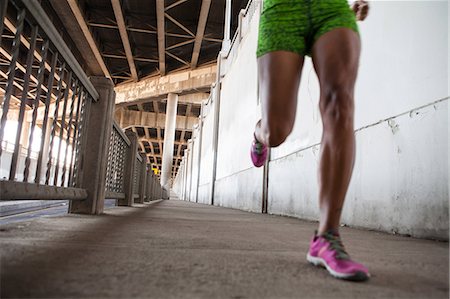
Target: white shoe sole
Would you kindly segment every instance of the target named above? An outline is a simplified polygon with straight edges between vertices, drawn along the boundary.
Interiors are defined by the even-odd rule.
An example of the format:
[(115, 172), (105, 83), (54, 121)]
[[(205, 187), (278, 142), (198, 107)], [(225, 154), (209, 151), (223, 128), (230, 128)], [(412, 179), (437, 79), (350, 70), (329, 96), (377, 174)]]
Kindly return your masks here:
[(307, 261), (316, 266), (324, 267), (333, 277), (340, 279), (355, 281), (364, 281), (366, 280), (371, 276), (363, 272), (359, 271), (350, 274), (346, 273), (341, 273), (337, 272), (330, 267), (329, 266), (324, 259), (323, 259), (319, 257), (315, 257), (311, 256), (308, 252), (307, 257)]

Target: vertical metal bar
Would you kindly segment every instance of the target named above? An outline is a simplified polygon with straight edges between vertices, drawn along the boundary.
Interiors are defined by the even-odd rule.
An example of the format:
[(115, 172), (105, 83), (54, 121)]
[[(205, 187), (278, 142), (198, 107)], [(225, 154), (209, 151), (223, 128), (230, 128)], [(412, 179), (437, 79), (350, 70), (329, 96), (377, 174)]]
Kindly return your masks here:
[(2, 44), (2, 42), (1, 44), (3, 31), (4, 25), (4, 20), (6, 13), (8, 4), (8, 0), (2, 0), (0, 4), (0, 48)]
[(78, 150), (76, 156), (75, 155), (76, 160), (75, 164), (77, 168), (76, 167), (76, 172), (74, 171), (76, 178), (73, 183), (76, 184), (81, 184), (83, 179), (83, 173), (84, 169), (81, 168), (82, 163), (85, 155), (86, 144), (87, 134), (86, 130), (87, 130), (92, 101), (92, 99), (89, 94), (86, 93), (84, 99), (84, 104), (82, 108), (80, 120), (80, 126), (78, 132), (79, 139)]
[(15, 178), (20, 151), (21, 146), (20, 141), (21, 133), (24, 120), (25, 112), (25, 108), (28, 97), (29, 83), (33, 64), (34, 58), (34, 52), (35, 50), (38, 31), (38, 26), (33, 26), (31, 37), (31, 42), (28, 54), (26, 63), (27, 63), (26, 73), (24, 78), (22, 95), (21, 100), (19, 114), (17, 130), (15, 142), (15, 146), (11, 161), (10, 171), (9, 176), (9, 180), (14, 180)]
[(38, 184), (40, 183), (42, 164), (44, 145), (46, 139), (46, 135), (48, 118), (49, 110), (51, 99), (53, 92), (53, 87), (57, 61), (58, 57), (58, 53), (57, 52), (53, 54), (50, 73), (48, 79), (47, 90), (47, 94), (45, 104), (44, 118), (43, 122), (40, 148), (38, 156), (37, 163), (35, 179), (35, 183)]
[(119, 135), (115, 126), (113, 126), (112, 134), (113, 132), (112, 147), (111, 145), (110, 149), (112, 152), (112, 168), (111, 166), (112, 171), (111, 176), (112, 174), (112, 187), (113, 185), (114, 192), (118, 192), (118, 186), (117, 181), (118, 177), (117, 175), (118, 157), (120, 154), (120, 146)]
[(68, 180), (69, 182), (69, 186), (73, 186), (73, 184), (72, 180), (74, 168), (75, 168), (74, 161), (75, 154), (77, 153), (78, 143), (78, 129), (79, 125), (80, 109), (83, 98), (84, 90), (82, 85), (80, 89), (78, 97), (76, 114), (75, 116), (74, 131), (74, 135), (72, 143), (72, 149), (69, 172), (69, 176)]
[[(9, 106), (11, 96), (13, 91), (14, 85), (13, 86), (15, 75), (16, 65), (19, 53), (20, 45), (20, 39), (24, 24), (25, 10), (22, 10), (19, 14), (17, 19), (18, 23), (16, 30), (16, 34), (13, 43), (12, 53), (12, 57), (8, 72), (9, 72), (7, 84), (5, 90), (5, 92), (2, 109), (2, 116), (0, 122), (0, 141), (3, 140)], [(2, 153), (2, 148), (0, 145), (0, 158)]]
[(53, 147), (55, 136), (59, 106), (59, 105), (61, 98), (61, 94), (62, 84), (64, 80), (65, 74), (65, 63), (64, 61), (61, 67), (60, 77), (57, 88), (57, 97), (55, 101), (55, 105), (54, 116), (53, 120), (52, 125), (50, 140), (49, 153), (48, 157), (46, 175), (45, 184), (48, 185), (50, 180), (51, 169), (52, 163)]
[[(67, 130), (66, 144), (66, 148), (64, 156), (61, 184), (62, 187), (63, 185), (64, 187), (67, 168), (66, 168), (68, 152), (69, 152), (70, 139), (72, 131), (73, 114), (75, 105), (76, 97), (78, 94), (80, 90), (79, 82), (80, 81), (76, 80), (74, 89), (71, 100), (71, 104), (70, 108), (69, 119)], [(74, 148), (72, 143), (72, 153)]]
[[(28, 181), (29, 169), (31, 161), (30, 157), (33, 140), (34, 130), (36, 125), (36, 121), (38, 109), (40, 104), (40, 100), (42, 88), (42, 82), (44, 77), (45, 69), (45, 65), (49, 46), (49, 42), (50, 41), (46, 40), (43, 45), (42, 50), (42, 58), (40, 63), (37, 77), (38, 83), (37, 83), (35, 99), (33, 107), (32, 121), (29, 139), (28, 146), (27, 154), (25, 162), (24, 178), (23, 181), (26, 182)], [(41, 139), (41, 143), (43, 143), (45, 139)]]
[[(54, 180), (54, 185), (57, 186), (58, 180), (60, 157), (62, 144), (64, 140), (64, 136), (65, 122), (67, 106), (69, 90), (73, 89), (72, 88), (72, 75), (73, 75), (72, 71), (70, 71), (66, 86), (64, 93), (64, 98), (63, 111), (61, 117), (61, 121), (59, 139), (57, 156), (55, 169)], [(68, 146), (66, 143), (66, 147)]]

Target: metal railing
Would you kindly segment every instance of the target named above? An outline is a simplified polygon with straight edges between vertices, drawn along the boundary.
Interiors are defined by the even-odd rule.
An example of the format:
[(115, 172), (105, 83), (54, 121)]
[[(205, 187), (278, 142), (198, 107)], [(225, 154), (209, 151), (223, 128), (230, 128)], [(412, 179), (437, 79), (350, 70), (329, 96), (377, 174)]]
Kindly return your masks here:
[(0, 185), (0, 200), (47, 199), (72, 199), (69, 210), (76, 213), (103, 213), (103, 198), (117, 198), (119, 205), (132, 205), (137, 197), (139, 202), (164, 198), (168, 198), (168, 192), (162, 188), (158, 180), (146, 163), (146, 157), (138, 154), (136, 135), (131, 140), (113, 120), (114, 108), (114, 93), (111, 81), (103, 77), (88, 78), (37, 0), (1, 0), (0, 5), (0, 165), (1, 172)]
[(133, 178), (133, 196), (134, 198), (138, 198), (139, 197), (139, 193), (141, 178), (141, 170), (143, 166), (143, 160), (141, 156), (140, 155), (136, 155), (135, 163), (134, 167)]
[[(124, 133), (115, 120), (114, 120), (110, 138), (106, 176), (105, 193), (105, 198), (119, 199), (119, 205), (131, 205), (136, 202), (142, 203), (146, 201), (161, 199), (165, 193), (161, 186), (157, 177), (153, 172), (144, 155), (138, 153), (137, 148), (137, 137), (135, 133), (131, 132)], [(131, 174), (131, 179), (126, 178), (127, 174)]]
[(125, 198), (124, 187), (125, 179), (124, 181), (125, 172), (127, 151), (129, 151), (130, 145), (130, 141), (115, 121), (114, 121), (109, 145), (108, 154), (107, 172), (106, 179), (106, 198)]
[[(86, 191), (75, 187), (80, 177), (80, 168), (79, 153), (83, 151), (88, 123), (87, 112), (92, 101), (98, 100), (98, 94), (62, 39), (36, 0), (2, 0), (0, 15), (2, 27), (0, 33), (0, 62), (0, 98), (0, 139), (2, 143), (8, 139), (15, 146), (10, 154), (0, 146), (0, 167), (7, 170), (7, 178), (1, 181), (1, 199), (29, 199), (35, 197), (42, 199), (51, 195), (55, 187), (61, 187), (52, 199), (59, 199), (58, 194), (66, 199), (86, 199)], [(15, 132), (7, 128), (12, 119), (18, 123)], [(37, 156), (33, 157), (32, 144), (39, 144)], [(34, 184), (33, 188), (24, 188), (28, 184)], [(26, 153), (21, 152), (21, 148), (26, 148)]]

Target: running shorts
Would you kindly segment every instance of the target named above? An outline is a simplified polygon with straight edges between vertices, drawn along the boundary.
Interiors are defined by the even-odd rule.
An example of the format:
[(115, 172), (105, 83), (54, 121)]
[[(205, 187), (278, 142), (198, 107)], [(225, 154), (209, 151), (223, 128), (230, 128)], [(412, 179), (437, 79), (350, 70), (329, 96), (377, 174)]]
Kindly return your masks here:
[(303, 56), (306, 55), (311, 56), (312, 47), (315, 41), (322, 35), (334, 29), (343, 27), (351, 29), (359, 34), (355, 14), (349, 6), (347, 0), (264, 0), (262, 13), (260, 17), (257, 56), (257, 58), (269, 52), (284, 50), (297, 53)]

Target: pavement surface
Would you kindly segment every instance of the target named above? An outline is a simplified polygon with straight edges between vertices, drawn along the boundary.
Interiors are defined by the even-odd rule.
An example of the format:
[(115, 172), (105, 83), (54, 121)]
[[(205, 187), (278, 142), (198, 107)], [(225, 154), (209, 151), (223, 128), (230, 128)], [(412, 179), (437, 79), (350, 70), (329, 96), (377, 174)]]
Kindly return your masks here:
[(423, 240), (343, 227), (341, 233), (346, 247), (353, 258), (366, 264), (372, 273), (371, 279), (364, 283), (355, 283), (338, 280), (329, 276), (326, 271), (308, 264), (305, 259), (309, 240), (317, 224), (293, 218), (259, 214), (174, 200), (168, 200), (130, 207), (118, 207), (105, 210), (105, 215), (93, 216), (71, 214), (3, 224), (0, 229), (1, 277), (1, 298), (256, 298), (449, 298), (449, 248), (447, 242)]

